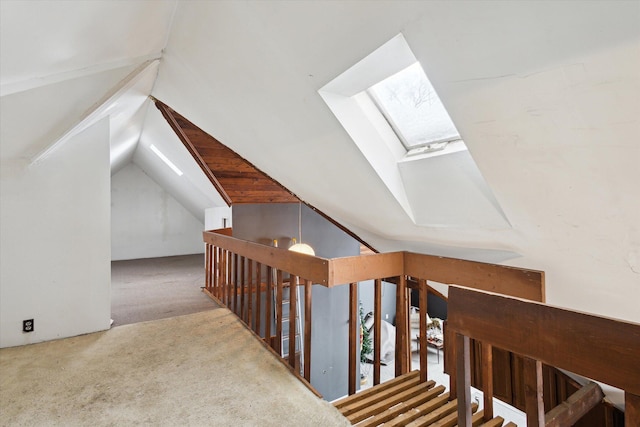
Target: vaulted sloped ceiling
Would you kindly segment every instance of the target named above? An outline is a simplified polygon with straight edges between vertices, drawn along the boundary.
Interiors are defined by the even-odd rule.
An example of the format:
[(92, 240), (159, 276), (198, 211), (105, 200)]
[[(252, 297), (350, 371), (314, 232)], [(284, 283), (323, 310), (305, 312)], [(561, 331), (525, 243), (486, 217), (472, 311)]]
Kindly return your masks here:
[[(0, 2), (2, 160), (28, 161), (84, 119), (90, 110), (139, 65), (159, 59), (157, 78), (139, 93), (121, 96), (140, 102), (149, 92), (304, 200), (322, 210), (381, 251), (400, 249), (488, 261), (498, 261), (546, 271), (548, 303), (640, 322), (636, 301), (640, 300), (640, 42), (640, 3), (636, 1), (305, 1), (23, 1), (4, 0)], [(469, 152), (509, 223), (505, 228), (419, 225), (409, 217), (317, 92), (325, 85), (400, 33), (420, 62), (465, 141)], [(121, 136), (132, 142), (139, 135), (133, 156), (128, 150), (116, 166), (130, 158), (200, 219), (204, 207), (225, 204), (156, 108), (144, 101), (121, 131), (112, 128), (112, 143)], [(427, 213), (435, 190), (450, 210), (466, 210), (472, 218), (475, 208), (446, 181), (416, 182), (418, 175), (407, 175)], [(178, 177), (148, 149), (153, 143), (186, 173)], [(111, 124), (121, 123), (114, 112)]]
[[(180, 2), (153, 94), (305, 200), (327, 213), (383, 252), (398, 248), (495, 262), (497, 252), (513, 257), (507, 263), (547, 271), (548, 302), (584, 310), (639, 320), (637, 308), (627, 301), (640, 299), (640, 230), (637, 219), (640, 214), (640, 167), (640, 5), (637, 1), (597, 2), (390, 1), (300, 2)], [(401, 32), (426, 72), (465, 141), (471, 155), (509, 222), (509, 228), (418, 226), (410, 219), (317, 92), (321, 88)], [(438, 203), (447, 203), (449, 208), (474, 212), (466, 199), (452, 192)], [(448, 181), (423, 182), (446, 192)], [(428, 190), (423, 201), (428, 209)]]
[(155, 100), (155, 104), (210, 181), (228, 205), (254, 203), (290, 203), (299, 202), (298, 198), (289, 191), (232, 150), (196, 126), (184, 117), (159, 100)]

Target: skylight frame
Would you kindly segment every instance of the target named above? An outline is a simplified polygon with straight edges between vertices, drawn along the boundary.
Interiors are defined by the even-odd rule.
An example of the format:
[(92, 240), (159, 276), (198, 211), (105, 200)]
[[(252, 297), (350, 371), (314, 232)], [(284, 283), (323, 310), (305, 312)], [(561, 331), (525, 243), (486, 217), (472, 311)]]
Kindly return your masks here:
[[(420, 65), (419, 60), (392, 75), (367, 88), (365, 92), (379, 111), (404, 147), (408, 156), (443, 150), (449, 142), (462, 141), (460, 134), (443, 103)], [(439, 127), (449, 132), (440, 138), (427, 139), (423, 142), (411, 142), (407, 136), (407, 129), (403, 130), (404, 125), (393, 116), (398, 114), (398, 108), (403, 108), (405, 113), (407, 106), (398, 99), (395, 103), (388, 103), (381, 98), (379, 92), (392, 90), (388, 86), (392, 84), (405, 84), (402, 75), (412, 71), (415, 75), (416, 70), (425, 80), (421, 83), (426, 85), (427, 96), (435, 100), (432, 105), (434, 106), (428, 114), (433, 115), (436, 120), (441, 122)], [(390, 111), (394, 107), (395, 112)], [(402, 86), (400, 90), (406, 89)]]

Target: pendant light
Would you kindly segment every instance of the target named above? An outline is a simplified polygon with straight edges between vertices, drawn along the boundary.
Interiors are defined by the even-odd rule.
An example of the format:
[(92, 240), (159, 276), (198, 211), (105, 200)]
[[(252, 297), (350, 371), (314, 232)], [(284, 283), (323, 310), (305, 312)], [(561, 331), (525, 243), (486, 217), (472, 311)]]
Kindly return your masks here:
[(309, 255), (315, 256), (315, 252), (313, 248), (308, 244), (302, 243), (301, 228), (301, 207), (303, 203), (299, 202), (299, 216), (298, 220), (299, 232), (298, 238), (299, 236), (300, 243), (297, 243), (295, 236), (292, 240), (293, 245), (289, 247), (289, 250), (292, 251)]

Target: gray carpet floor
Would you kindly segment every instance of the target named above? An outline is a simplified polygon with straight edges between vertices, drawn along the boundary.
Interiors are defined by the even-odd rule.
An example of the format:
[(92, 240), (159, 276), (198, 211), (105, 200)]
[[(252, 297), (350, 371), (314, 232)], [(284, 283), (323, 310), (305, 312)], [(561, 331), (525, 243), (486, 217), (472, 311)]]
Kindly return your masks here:
[(349, 426), (348, 422), (331, 404), (316, 397), (243, 326), (235, 315), (225, 308), (181, 316), (115, 327), (107, 331), (37, 344), (0, 350), (0, 426), (127, 426), (131, 425), (178, 426)]
[(113, 261), (111, 274), (112, 286), (111, 293), (113, 326), (116, 326), (189, 314), (217, 308), (220, 307), (200, 290), (204, 283), (204, 255), (200, 254), (190, 255), (121, 261)]

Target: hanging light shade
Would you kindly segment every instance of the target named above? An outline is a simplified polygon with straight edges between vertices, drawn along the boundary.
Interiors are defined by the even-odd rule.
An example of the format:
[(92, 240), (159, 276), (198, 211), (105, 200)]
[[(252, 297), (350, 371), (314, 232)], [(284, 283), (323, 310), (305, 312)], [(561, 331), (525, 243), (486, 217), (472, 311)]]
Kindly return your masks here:
[(297, 239), (293, 238), (293, 239), (294, 244), (288, 249), (291, 251), (315, 256), (315, 252), (313, 248), (309, 245), (304, 243), (295, 243)]
[(299, 235), (300, 243), (297, 243), (296, 238), (293, 238), (292, 241), (293, 244), (289, 247), (289, 250), (292, 251), (309, 255), (315, 256), (315, 252), (313, 248), (308, 244), (302, 243), (301, 228), (301, 202), (299, 202), (299, 219), (298, 223), (299, 229)]

